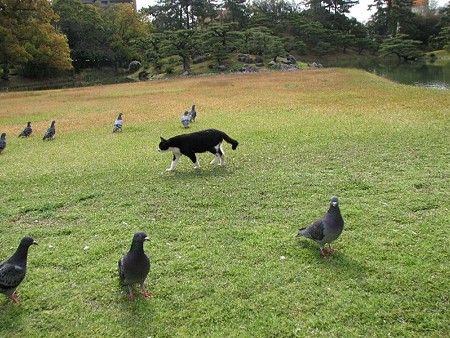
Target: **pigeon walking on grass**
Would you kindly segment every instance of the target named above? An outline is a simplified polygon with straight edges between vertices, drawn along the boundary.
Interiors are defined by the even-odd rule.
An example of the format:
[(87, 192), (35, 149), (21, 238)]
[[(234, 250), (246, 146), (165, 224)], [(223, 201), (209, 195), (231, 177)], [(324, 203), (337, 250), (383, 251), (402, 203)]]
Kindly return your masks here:
[(6, 147), (7, 143), (6, 142), (6, 133), (2, 133), (0, 139), (0, 155)]
[(188, 128), (191, 121), (191, 117), (189, 112), (187, 111), (185, 111), (185, 112), (181, 118), (181, 122), (184, 128)]
[[(333, 196), (330, 201), (330, 206), (327, 212), (324, 216), (305, 228), (300, 229), (296, 237), (305, 237), (314, 240), (319, 245), (321, 256), (325, 257), (327, 254), (334, 252), (334, 250), (331, 246), (331, 242), (337, 239), (343, 231), (344, 225), (344, 221), (341, 215), (339, 207), (339, 201), (337, 197)], [(326, 243), (330, 244), (328, 252), (325, 252), (323, 248)]]
[(118, 117), (117, 118), (114, 123), (113, 128), (113, 133), (120, 131), (120, 132), (122, 131), (123, 123), (122, 113), (119, 113)]
[(51, 125), (47, 130), (43, 138), (43, 140), (52, 140), (54, 137), (56, 132), (55, 125), (55, 121), (52, 121)]
[(32, 133), (32, 131), (31, 122), (27, 122), (27, 125), (24, 130), (20, 133), (19, 137), (29, 137)]
[(151, 293), (147, 292), (144, 285), (144, 282), (150, 270), (150, 261), (148, 257), (144, 252), (143, 243), (150, 240), (144, 232), (138, 232), (134, 235), (129, 252), (118, 261), (118, 268), (119, 276), (123, 284), (127, 285), (129, 289), (129, 298), (132, 302), (134, 300), (133, 285), (139, 282), (144, 297), (148, 298), (152, 296)]
[(0, 292), (9, 297), (12, 301), (16, 303), (18, 302), (18, 298), (15, 292), (16, 289), (25, 277), (27, 268), (27, 260), (28, 250), (30, 246), (36, 243), (33, 238), (29, 237), (24, 237), (21, 241), (15, 253), (11, 257), (0, 264)]

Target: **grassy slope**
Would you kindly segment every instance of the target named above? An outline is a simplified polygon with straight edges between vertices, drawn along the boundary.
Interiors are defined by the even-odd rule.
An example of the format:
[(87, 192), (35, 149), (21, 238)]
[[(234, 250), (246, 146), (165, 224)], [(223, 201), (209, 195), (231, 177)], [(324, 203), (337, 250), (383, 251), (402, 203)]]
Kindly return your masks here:
[[(449, 162), (448, 143), (450, 95), (446, 92), (397, 85), (358, 70), (326, 70), (217, 76), (67, 90), (0, 94), (0, 131), (8, 134), (8, 147), (0, 157), (0, 258), (9, 257), (22, 236), (30, 233), (41, 245), (30, 248), (28, 276), (19, 288), (20, 305), (12, 304), (0, 297), (0, 337), (46, 336), (159, 337), (190, 336), (399, 336), (442, 337), (448, 335), (448, 238)], [(183, 156), (175, 173), (165, 173), (172, 156), (156, 152), (159, 136), (169, 137), (184, 132), (178, 118), (193, 104), (197, 104), (198, 121), (191, 126), (192, 131), (212, 127), (224, 130), (241, 143), (235, 152), (226, 144), (227, 167), (209, 167), (212, 155), (200, 154), (201, 171), (194, 171), (192, 163)], [(148, 301), (139, 296), (134, 303), (129, 302), (116, 277), (116, 261), (128, 250), (133, 233), (144, 229), (152, 240), (145, 245), (153, 265), (147, 285), (155, 297)], [(322, 260), (314, 242), (294, 238), (297, 230), (325, 212), (330, 195), (338, 194), (347, 229), (336, 243), (336, 255)], [(52, 119), (57, 119), (56, 140), (44, 143), (40, 138)], [(124, 111), (125, 124), (123, 134), (111, 134), (111, 128), (118, 111)], [(24, 140), (16, 138), (28, 119), (33, 122), (34, 136)]]

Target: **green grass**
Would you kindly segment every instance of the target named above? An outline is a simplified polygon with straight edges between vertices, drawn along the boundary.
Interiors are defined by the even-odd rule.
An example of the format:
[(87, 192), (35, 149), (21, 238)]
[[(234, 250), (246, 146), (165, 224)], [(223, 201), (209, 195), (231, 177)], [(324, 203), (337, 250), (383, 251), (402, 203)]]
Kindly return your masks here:
[(438, 50), (431, 52), (427, 53), (428, 56), (430, 56), (430, 54), (435, 54), (433, 55), (440, 59), (449, 59), (450, 57), (450, 52), (447, 50)]
[[(450, 92), (399, 85), (358, 70), (325, 70), (215, 76), (67, 90), (0, 94), (0, 132), (7, 132), (8, 147), (0, 156), (0, 258), (10, 257), (22, 236), (32, 235), (40, 244), (29, 249), (28, 275), (18, 289), (20, 304), (11, 304), (6, 297), (0, 298), (0, 337), (289, 337), (448, 337), (449, 290), (449, 134)], [(190, 131), (213, 127), (223, 130), (241, 143), (235, 152), (226, 143), (227, 166), (209, 166), (212, 154), (199, 154), (202, 169), (196, 172), (187, 157), (182, 157), (175, 172), (166, 173), (172, 155), (156, 152), (160, 136), (168, 137), (185, 132), (178, 118), (194, 103), (200, 115)], [(127, 301), (127, 290), (119, 285), (116, 262), (129, 248), (134, 232), (144, 230), (152, 240), (144, 245), (153, 263), (146, 285), (154, 298)], [(331, 196), (339, 195), (346, 228), (335, 244), (336, 254), (322, 260), (316, 243), (294, 237), (298, 229), (324, 214)], [(52, 142), (42, 142), (42, 136), (52, 118), (56, 119), (57, 136)], [(124, 111), (124, 133), (112, 135), (111, 128), (118, 111)], [(29, 118), (36, 133), (29, 139), (16, 138)]]

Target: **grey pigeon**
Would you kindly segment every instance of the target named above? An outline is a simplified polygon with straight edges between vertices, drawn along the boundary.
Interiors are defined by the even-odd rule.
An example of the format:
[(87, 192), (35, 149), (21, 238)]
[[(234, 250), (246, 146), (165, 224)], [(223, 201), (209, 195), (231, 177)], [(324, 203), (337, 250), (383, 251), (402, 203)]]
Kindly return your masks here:
[[(341, 215), (339, 207), (339, 201), (337, 197), (333, 196), (330, 201), (330, 207), (325, 215), (307, 227), (300, 229), (296, 237), (305, 237), (314, 240), (319, 245), (321, 254), (324, 258), (329, 253), (335, 252), (331, 246), (331, 242), (337, 239), (343, 231), (344, 225), (344, 221)], [(329, 249), (327, 253), (322, 249), (327, 242), (329, 245)]]
[(0, 139), (0, 155), (6, 147), (7, 146), (6, 139), (6, 133), (2, 133)]
[(54, 138), (56, 132), (55, 127), (55, 121), (52, 121), (51, 125), (47, 130), (43, 138), (43, 140), (50, 140)]
[(191, 121), (191, 117), (189, 112), (187, 111), (185, 111), (185, 112), (181, 118), (181, 122), (184, 128), (188, 128)]
[(23, 280), (25, 278), (27, 266), (27, 260), (28, 250), (30, 246), (37, 243), (33, 238), (29, 237), (23, 237), (15, 253), (11, 257), (0, 264), (0, 292), (9, 297), (12, 301), (16, 303), (18, 302), (18, 298), (15, 292), (16, 289)]
[(144, 282), (150, 270), (150, 261), (143, 248), (144, 241), (149, 241), (148, 236), (143, 232), (138, 232), (134, 235), (129, 252), (118, 261), (118, 268), (119, 276), (123, 284), (127, 285), (129, 289), (129, 298), (132, 302), (134, 300), (133, 285), (139, 283), (143, 292), (143, 296), (147, 298), (152, 297), (151, 293), (147, 292), (144, 285)]
[(27, 122), (27, 125), (24, 130), (20, 133), (19, 137), (29, 137), (32, 133), (32, 131), (31, 122)]
[(195, 121), (197, 114), (196, 110), (195, 109), (195, 105), (193, 105), (189, 114), (190, 114), (191, 120), (191, 122), (195, 122)]
[(119, 113), (118, 117), (117, 118), (114, 123), (113, 128), (113, 133), (120, 131), (120, 132), (122, 131), (123, 123), (122, 113)]

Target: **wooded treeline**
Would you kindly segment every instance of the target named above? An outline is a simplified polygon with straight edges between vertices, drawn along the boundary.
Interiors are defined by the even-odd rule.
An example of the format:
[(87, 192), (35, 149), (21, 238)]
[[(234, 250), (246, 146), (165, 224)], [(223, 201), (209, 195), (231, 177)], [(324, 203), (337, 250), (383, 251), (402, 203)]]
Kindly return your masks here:
[(414, 60), (426, 51), (450, 48), (450, 5), (443, 8), (433, 8), (419, 14), (412, 11), (413, 0), (375, 0), (371, 5), (375, 10), (370, 20), (364, 24), (347, 16), (350, 8), (359, 0), (306, 0), (300, 4), (283, 0), (164, 0), (159, 0), (156, 5), (145, 8), (136, 13), (130, 4), (120, 4), (104, 7), (93, 5), (84, 5), (78, 0), (0, 0), (0, 59), (2, 78), (7, 80), (12, 66), (27, 77), (49, 77), (60, 71), (72, 70), (77, 71), (84, 68), (109, 66), (126, 69), (133, 60), (152, 65), (157, 71), (162, 69), (168, 56), (179, 56), (183, 61), (184, 72), (189, 73), (192, 61), (207, 56), (219, 65), (226, 61), (231, 53), (251, 54), (265, 60), (272, 59), (289, 54), (300, 56), (307, 54), (321, 56), (337, 52), (368, 52), (383, 55), (393, 54), (404, 60)]

